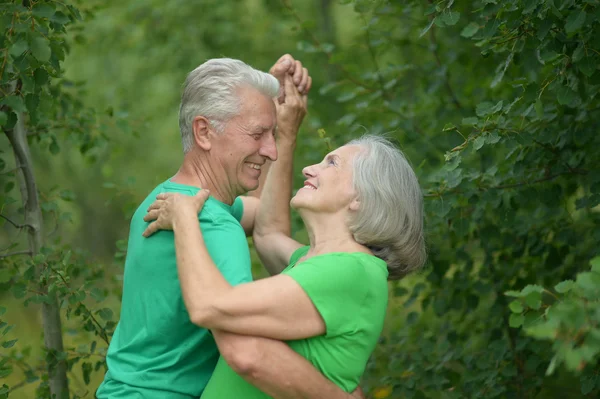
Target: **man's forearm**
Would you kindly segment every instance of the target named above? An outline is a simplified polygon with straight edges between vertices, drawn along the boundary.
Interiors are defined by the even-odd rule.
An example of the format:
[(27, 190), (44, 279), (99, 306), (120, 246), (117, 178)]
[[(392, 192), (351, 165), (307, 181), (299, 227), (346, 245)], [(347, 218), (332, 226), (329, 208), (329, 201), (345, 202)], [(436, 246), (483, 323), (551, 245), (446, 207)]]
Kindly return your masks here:
[(244, 336), (221, 331), (213, 330), (213, 334), (222, 355), (230, 366), (245, 380), (275, 399), (315, 399), (319, 398), (336, 399), (349, 399), (353, 397), (350, 393), (345, 392), (315, 369), (311, 363), (294, 351), (284, 342), (264, 338)]

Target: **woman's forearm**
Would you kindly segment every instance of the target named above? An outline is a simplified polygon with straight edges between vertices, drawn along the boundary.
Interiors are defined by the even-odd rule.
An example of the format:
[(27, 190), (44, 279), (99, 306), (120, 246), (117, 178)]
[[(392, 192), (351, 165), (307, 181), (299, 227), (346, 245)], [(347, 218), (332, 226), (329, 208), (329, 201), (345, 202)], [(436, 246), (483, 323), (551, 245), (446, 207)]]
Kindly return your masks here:
[(270, 167), (261, 196), (260, 204), (255, 221), (254, 237), (259, 237), (275, 232), (282, 233), (289, 236), (291, 231), (290, 220), (290, 212), (289, 203), (291, 199), (293, 175), (293, 156), (296, 144), (295, 139), (281, 138), (277, 142), (278, 158)]
[(174, 220), (173, 225), (178, 273), (182, 291), (183, 299), (191, 319), (196, 324), (206, 319), (213, 310), (213, 300), (227, 294), (232, 288), (218, 269), (207, 250), (199, 225), (197, 215), (193, 212), (181, 212)]

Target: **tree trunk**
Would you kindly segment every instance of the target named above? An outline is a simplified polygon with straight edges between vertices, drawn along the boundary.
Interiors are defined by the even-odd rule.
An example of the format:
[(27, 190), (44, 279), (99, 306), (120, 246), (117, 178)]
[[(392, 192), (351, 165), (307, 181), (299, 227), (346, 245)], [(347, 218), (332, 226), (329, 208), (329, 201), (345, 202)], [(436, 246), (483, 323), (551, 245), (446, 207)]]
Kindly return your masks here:
[[(19, 167), (19, 175), (20, 187), (25, 213), (25, 224), (28, 230), (28, 239), (31, 256), (35, 256), (41, 249), (43, 242), (43, 221), (36, 184), (31, 155), (27, 141), (27, 134), (21, 113), (16, 124), (13, 129), (5, 130), (14, 152), (17, 167)], [(48, 303), (42, 303), (42, 312), (44, 343), (47, 350), (58, 353), (63, 352), (63, 344), (60, 311), (56, 296), (48, 296)], [(68, 399), (69, 395), (65, 360), (49, 363), (48, 369), (51, 397), (58, 399)], [(40, 286), (39, 290), (47, 295), (47, 286)], [(42, 268), (35, 273), (40, 276)]]

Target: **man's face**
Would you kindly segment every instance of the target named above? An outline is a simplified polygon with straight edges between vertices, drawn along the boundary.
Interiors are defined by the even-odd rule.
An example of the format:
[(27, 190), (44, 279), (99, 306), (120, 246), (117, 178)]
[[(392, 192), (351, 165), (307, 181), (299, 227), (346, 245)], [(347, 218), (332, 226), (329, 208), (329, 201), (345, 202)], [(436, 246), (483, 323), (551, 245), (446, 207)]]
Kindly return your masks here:
[(277, 151), (275, 143), (276, 111), (273, 100), (252, 87), (244, 87), (237, 90), (240, 101), (240, 113), (228, 121), (222, 133), (214, 137), (211, 151), (224, 172), (229, 191), (234, 197), (244, 193), (258, 188), (261, 169), (267, 160), (275, 161), (277, 157)]

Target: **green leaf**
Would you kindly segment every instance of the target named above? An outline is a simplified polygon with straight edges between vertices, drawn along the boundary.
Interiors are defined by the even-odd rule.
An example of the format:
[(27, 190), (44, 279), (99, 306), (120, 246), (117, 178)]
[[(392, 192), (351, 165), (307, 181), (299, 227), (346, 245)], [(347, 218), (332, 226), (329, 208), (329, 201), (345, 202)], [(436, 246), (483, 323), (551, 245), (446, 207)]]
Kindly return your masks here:
[(520, 314), (512, 313), (509, 318), (509, 326), (515, 328), (521, 327), (523, 323), (525, 319), (524, 314)]
[(48, 4), (41, 3), (37, 3), (33, 9), (32, 13), (36, 16), (42, 18), (49, 18), (54, 15), (55, 11), (56, 12), (55, 8)]
[(459, 20), (460, 18), (460, 12), (452, 11), (451, 12), (445, 13), (442, 14), (442, 17), (446, 25), (451, 26), (455, 25)]
[(49, 146), (49, 150), (51, 154), (55, 155), (59, 153), (60, 152), (60, 148), (55, 138), (53, 137), (51, 142)]
[(48, 81), (48, 74), (45, 69), (41, 68), (37, 68), (34, 72), (34, 80), (37, 86), (40, 87), (45, 85)]
[(446, 131), (455, 130), (456, 128), (456, 126), (452, 123), (449, 123), (445, 124), (442, 131)]
[(500, 111), (502, 108), (503, 102), (501, 99), (496, 105), (492, 105), (494, 104), (490, 102), (485, 102), (479, 103), (476, 107), (476, 114), (481, 117), (487, 116), (495, 113)]
[(477, 124), (479, 120), (477, 117), (467, 117), (462, 119), (461, 124), (465, 126), (473, 126)]
[(16, 184), (12, 181), (10, 181), (6, 183), (4, 187), (4, 193), (8, 193), (11, 192), (15, 185)]
[(10, 49), (9, 53), (15, 58), (19, 57), (22, 54), (29, 48), (26, 40), (22, 39), (14, 43), (13, 44)]
[(16, 112), (25, 112), (26, 108), (22, 97), (12, 95), (14, 96), (8, 96), (3, 99), (0, 103), (6, 105), (11, 108)]
[(540, 308), (542, 303), (541, 300), (541, 293), (539, 292), (532, 292), (525, 296), (525, 303), (531, 308), (535, 310), (541, 309)]
[(583, 74), (589, 78), (595, 73), (598, 68), (598, 64), (594, 56), (590, 55), (591, 56), (587, 56), (577, 64), (578, 67), (582, 74)]
[(564, 105), (569, 105), (573, 103), (577, 98), (577, 93), (575, 93), (570, 87), (564, 86), (562, 86), (558, 88), (557, 93), (557, 97), (559, 104)]
[(593, 272), (600, 273), (600, 256), (596, 256), (598, 257), (595, 257), (590, 261), (591, 269)]
[(6, 307), (2, 306), (0, 306), (0, 316), (4, 315), (6, 313), (7, 309)]
[(104, 308), (100, 310), (99, 309), (98, 313), (101, 318), (107, 321), (109, 321), (111, 320), (113, 316), (113, 312), (111, 309), (107, 308)]
[(541, 99), (538, 99), (535, 103), (535, 109), (538, 119), (542, 119), (542, 118), (544, 114), (544, 108)]
[(433, 18), (427, 26), (420, 32), (419, 37), (421, 37), (425, 35), (430, 29), (434, 23), (435, 22), (435, 18)]
[(540, 294), (544, 292), (544, 288), (538, 285), (527, 285), (521, 292), (521, 296), (526, 296), (532, 292), (536, 292), (540, 293)]
[(579, 30), (583, 25), (585, 21), (587, 16), (586, 12), (582, 9), (578, 10), (575, 10), (570, 13), (566, 20), (565, 27), (566, 32), (569, 34), (573, 33)]
[(32, 40), (31, 45), (31, 50), (34, 57), (41, 62), (45, 62), (49, 61), (51, 54), (51, 50), (49, 45), (46, 39), (41, 36), (37, 36)]
[(559, 293), (565, 293), (571, 290), (575, 284), (573, 280), (566, 280), (559, 283), (554, 287), (556, 292)]
[(13, 339), (15, 340), (6, 341), (2, 343), (2, 347), (7, 349), (13, 347), (14, 345), (18, 340), (19, 339)]
[(0, 111), (0, 126), (2, 126), (6, 124), (8, 119), (8, 117), (6, 113), (2, 111)]
[(465, 37), (466, 38), (470, 38), (479, 30), (479, 26), (476, 22), (472, 22), (465, 26), (461, 32), (461, 36)]
[(486, 140), (484, 139), (486, 138), (481, 135), (480, 134), (473, 142), (473, 147), (474, 151), (476, 151), (483, 147), (483, 144), (484, 146)]
[(511, 312), (519, 314), (523, 312), (524, 308), (522, 302), (519, 300), (513, 300), (509, 305)]

